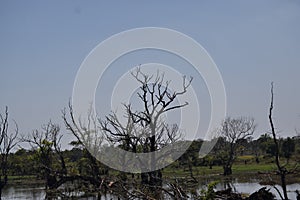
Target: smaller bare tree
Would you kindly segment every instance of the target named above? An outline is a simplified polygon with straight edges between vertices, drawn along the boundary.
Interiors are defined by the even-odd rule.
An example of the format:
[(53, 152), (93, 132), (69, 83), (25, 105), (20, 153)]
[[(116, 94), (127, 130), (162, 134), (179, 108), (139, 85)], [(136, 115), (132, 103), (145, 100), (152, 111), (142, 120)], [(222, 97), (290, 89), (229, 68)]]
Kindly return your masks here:
[(17, 138), (18, 134), (18, 127), (16, 122), (14, 122), (15, 128), (13, 132), (11, 134), (9, 131), (9, 118), (8, 107), (5, 108), (5, 113), (4, 115), (0, 114), (0, 152), (1, 156), (0, 165), (1, 169), (0, 174), (0, 200), (1, 198), (2, 190), (7, 183), (8, 179), (8, 157), (12, 149), (16, 146), (18, 142)]
[[(46, 189), (54, 189), (58, 187), (65, 182), (63, 177), (67, 176), (67, 170), (62, 152), (61, 150), (60, 143), (62, 136), (59, 132), (60, 132), (60, 127), (50, 121), (45, 125), (42, 126), (42, 130), (34, 130), (31, 135), (27, 136), (28, 137), (23, 136), (22, 141), (27, 142), (31, 145), (32, 148), (36, 150), (37, 161), (42, 175), (46, 182)], [(53, 165), (54, 161), (60, 162), (59, 168), (57, 167), (54, 168)]]
[(275, 129), (275, 125), (274, 125), (272, 117), (273, 105), (273, 99), (274, 95), (273, 90), (273, 83), (271, 83), (271, 101), (269, 111), (269, 120), (271, 128), (271, 131), (273, 139), (275, 146), (275, 161), (278, 171), (279, 176), (280, 174), (281, 182), (281, 186), (283, 190), (283, 193), (284, 197), (282, 197), (281, 193), (275, 188), (281, 197), (283, 199), (288, 200), (286, 184), (286, 176), (289, 172), (288, 171), (284, 165), (281, 165), (279, 157), (280, 153), (280, 146)]
[(224, 138), (224, 142), (222, 146), (218, 149), (218, 154), (221, 155), (222, 160), (223, 164), (224, 175), (231, 175), (232, 173), (232, 167), (233, 163), (236, 158), (237, 154), (237, 150), (240, 141), (243, 141), (243, 139), (247, 139), (248, 137), (252, 136), (255, 130), (256, 126), (253, 118), (249, 118), (241, 117), (236, 119), (228, 117), (223, 121), (223, 122), (220, 129), (219, 130), (219, 135)]

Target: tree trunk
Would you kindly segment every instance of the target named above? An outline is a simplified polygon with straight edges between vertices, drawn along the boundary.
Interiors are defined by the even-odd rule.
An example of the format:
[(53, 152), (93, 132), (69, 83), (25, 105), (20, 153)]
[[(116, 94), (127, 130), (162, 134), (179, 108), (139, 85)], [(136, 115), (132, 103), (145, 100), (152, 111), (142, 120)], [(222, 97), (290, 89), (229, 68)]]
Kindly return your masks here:
[(190, 175), (194, 182), (198, 182), (196, 178), (194, 177), (193, 172), (193, 167), (191, 163), (191, 162), (190, 160), (188, 166), (190, 174)]
[(286, 185), (285, 174), (284, 172), (281, 172), (281, 180), (283, 192), (285, 200), (288, 200), (287, 191)]
[(148, 173), (141, 173), (141, 184), (149, 184), (148, 175)]
[(162, 175), (161, 170), (157, 170), (155, 171), (149, 172), (150, 179), (149, 184), (151, 186), (162, 186)]
[(56, 189), (57, 182), (56, 177), (52, 175), (48, 175), (46, 179), (46, 189)]
[(233, 174), (232, 173), (232, 171), (231, 166), (227, 165), (223, 166), (224, 171), (223, 175), (226, 176)]

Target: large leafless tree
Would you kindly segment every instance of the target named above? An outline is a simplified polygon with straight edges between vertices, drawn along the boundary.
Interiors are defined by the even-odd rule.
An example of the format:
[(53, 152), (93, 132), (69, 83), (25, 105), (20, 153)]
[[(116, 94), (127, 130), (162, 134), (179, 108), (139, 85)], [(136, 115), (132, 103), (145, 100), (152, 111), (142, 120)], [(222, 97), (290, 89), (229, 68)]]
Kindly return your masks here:
[[(138, 68), (131, 73), (133, 77), (140, 85), (138, 96), (139, 101), (142, 105), (142, 109), (134, 110), (130, 104), (125, 106), (125, 111), (126, 123), (122, 123), (115, 113), (113, 113), (105, 117), (105, 119), (101, 121), (101, 126), (105, 133), (109, 141), (122, 147), (127, 151), (138, 152), (137, 147), (141, 147), (138, 151), (144, 153), (154, 152), (162, 148), (166, 145), (177, 141), (180, 137), (180, 131), (176, 124), (170, 125), (163, 120), (162, 116), (168, 112), (174, 110), (179, 109), (188, 105), (188, 101), (181, 104), (176, 102), (177, 97), (185, 94), (192, 81), (192, 78), (188, 79), (183, 76), (182, 87), (181, 91), (171, 91), (170, 86), (170, 81), (164, 79), (164, 74), (159, 72), (155, 75), (148, 75), (142, 72), (140, 68)], [(156, 185), (161, 185), (162, 182), (160, 170), (154, 170), (156, 165), (157, 159), (154, 154), (151, 154), (150, 163), (151, 168), (153, 169), (147, 170), (151, 172), (141, 174), (142, 182), (143, 184)]]

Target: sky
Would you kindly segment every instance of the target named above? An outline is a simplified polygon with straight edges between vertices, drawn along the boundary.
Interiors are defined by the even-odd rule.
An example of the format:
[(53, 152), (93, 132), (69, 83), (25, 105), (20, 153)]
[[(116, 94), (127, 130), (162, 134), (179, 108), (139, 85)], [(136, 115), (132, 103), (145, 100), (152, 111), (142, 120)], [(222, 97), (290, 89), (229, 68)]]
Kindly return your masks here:
[[(291, 0), (287, 1), (272, 0), (264, 1), (257, 0), (249, 1), (192, 1), (188, 3), (181, 1), (40, 1), (27, 0), (29, 1), (0, 1), (0, 112), (4, 112), (5, 106), (8, 106), (10, 115), (18, 124), (21, 134), (28, 134), (34, 129), (38, 129), (50, 120), (61, 125), (62, 133), (66, 133), (61, 118), (61, 109), (67, 106), (72, 94), (73, 86), (78, 69), (88, 54), (101, 42), (113, 35), (133, 28), (152, 27), (159, 27), (171, 29), (181, 32), (192, 38), (204, 47), (216, 64), (223, 78), (227, 99), (227, 115), (232, 117), (245, 116), (253, 117), (257, 124), (256, 137), (270, 130), (268, 122), (268, 111), (270, 100), (270, 83), (274, 81), (274, 120), (279, 135), (283, 137), (296, 135), (295, 129), (300, 130), (300, 93), (298, 87), (300, 83), (300, 2)], [(161, 53), (144, 51), (118, 61), (120, 65), (136, 65), (142, 62), (156, 62), (168, 60), (169, 64), (181, 63), (177, 59)], [(209, 115), (209, 101), (207, 93), (200, 105), (205, 117)], [(107, 72), (106, 80), (117, 80), (110, 77), (114, 74), (119, 77), (126, 71), (111, 67), (111, 72)], [(194, 84), (196, 89), (205, 91), (205, 86), (202, 80), (196, 80)], [(114, 85), (107, 82), (98, 88), (109, 92)], [(181, 72), (193, 75), (191, 70), (180, 68)], [(102, 92), (97, 92), (97, 100), (101, 98)], [(203, 93), (199, 92), (198, 97)], [(70, 137), (67, 133), (66, 138)]]

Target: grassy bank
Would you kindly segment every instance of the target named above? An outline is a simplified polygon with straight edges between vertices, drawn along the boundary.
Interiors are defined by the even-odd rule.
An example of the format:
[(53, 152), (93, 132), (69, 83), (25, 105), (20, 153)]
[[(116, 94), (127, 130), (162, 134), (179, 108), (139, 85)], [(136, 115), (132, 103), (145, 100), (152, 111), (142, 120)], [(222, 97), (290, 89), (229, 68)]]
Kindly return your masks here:
[[(197, 179), (201, 180), (202, 179), (208, 178), (212, 180), (223, 180), (232, 178), (233, 179), (237, 179), (241, 182), (248, 182), (254, 179), (258, 180), (262, 183), (267, 184), (280, 183), (279, 176), (275, 174), (277, 169), (274, 163), (265, 163), (261, 164), (252, 163), (248, 164), (237, 164), (233, 165), (232, 169), (233, 173), (231, 176), (223, 176), (223, 170), (222, 166), (213, 166), (211, 169), (207, 166), (195, 166), (192, 168), (193, 172), (193, 176)], [(175, 168), (170, 166), (162, 170), (164, 178), (169, 178), (184, 179), (188, 180), (191, 179), (189, 167), (183, 168)], [(287, 175), (287, 183), (289, 184), (296, 183), (300, 183), (300, 173), (299, 169), (293, 173)], [(288, 166), (291, 168), (296, 165), (292, 164)]]
[[(279, 183), (279, 176), (276, 175), (276, 167), (274, 163), (262, 163), (258, 164), (253, 162), (252, 163), (244, 164), (244, 162), (239, 162), (234, 164), (232, 168), (233, 174), (227, 177), (223, 176), (223, 170), (222, 166), (213, 166), (211, 169), (207, 166), (192, 166), (193, 176), (197, 179), (201, 180), (205, 179), (216, 180), (221, 180), (230, 178), (237, 179), (242, 182), (248, 182), (252, 180), (250, 179), (255, 179), (259, 180), (263, 183), (270, 184), (270, 181), (274, 181), (275, 183)], [(191, 179), (189, 167), (175, 167), (174, 165), (170, 165), (162, 170), (164, 180), (165, 179), (184, 179), (188, 180)], [(44, 181), (36, 178), (36, 176), (8, 176), (9, 184), (43, 184)], [(300, 183), (300, 172), (299, 170), (295, 173), (287, 176), (287, 183)], [(109, 172), (112, 177), (116, 176), (120, 173), (113, 170)], [(291, 163), (289, 167), (293, 167), (295, 163)], [(132, 175), (127, 175), (129, 179)]]
[[(242, 164), (236, 164), (238, 165), (233, 165), (232, 169), (233, 171), (233, 176), (234, 174), (253, 173), (266, 173), (271, 172), (276, 170), (276, 166), (273, 164), (246, 164), (248, 165)], [(197, 167), (193, 167), (193, 171), (194, 175), (199, 176), (214, 175), (218, 175), (223, 173), (223, 169), (222, 166), (214, 166), (210, 169), (209, 167), (205, 166), (195, 166)], [(163, 170), (163, 174), (167, 176), (175, 175), (179, 177), (184, 177), (189, 175), (190, 173), (188, 167), (184, 168), (178, 168), (168, 167)]]

